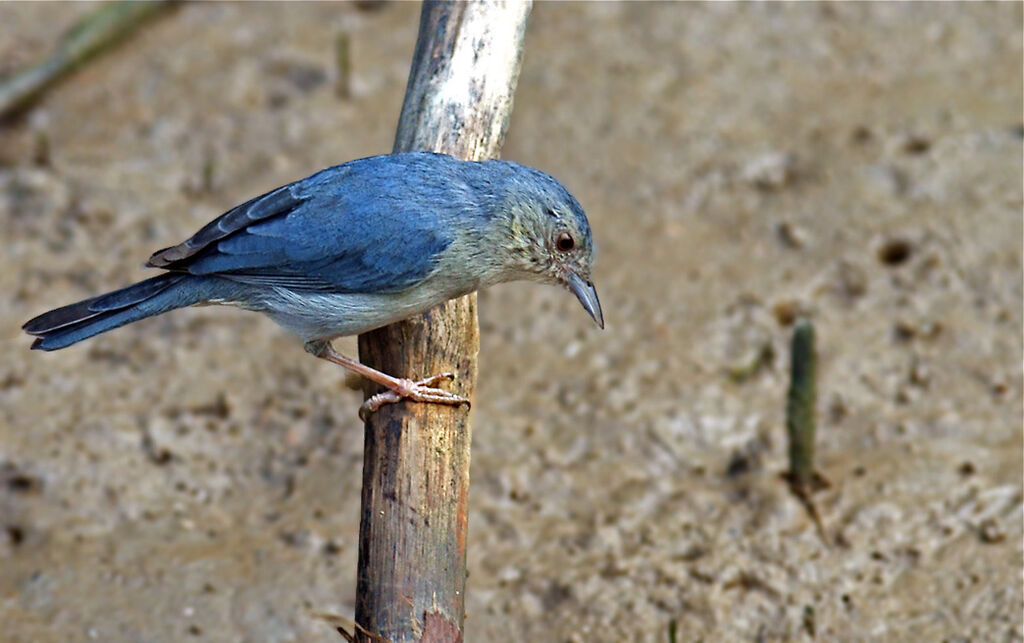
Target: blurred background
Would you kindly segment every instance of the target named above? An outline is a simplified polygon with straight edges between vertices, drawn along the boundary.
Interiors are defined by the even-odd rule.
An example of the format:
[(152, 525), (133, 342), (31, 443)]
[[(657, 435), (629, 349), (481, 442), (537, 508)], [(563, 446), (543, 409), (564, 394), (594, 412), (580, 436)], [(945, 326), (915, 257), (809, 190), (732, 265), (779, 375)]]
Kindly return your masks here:
[[(561, 179), (586, 207), (598, 246), (596, 277), (608, 327), (601, 333), (566, 292), (527, 284), (504, 285), (480, 294), (481, 370), (474, 420), (466, 638), (470, 641), (1022, 640), (1022, 4), (609, 4), (540, 3), (533, 13), (504, 157), (539, 167)], [(230, 206), (327, 166), (391, 149), (417, 29), (418, 4), (184, 4), (156, 18), (112, 50), (86, 64), (0, 128), (0, 207), (4, 260), (0, 281), (0, 615), (4, 640), (339, 641), (318, 613), (353, 613), (363, 435), (356, 413), (361, 398), (339, 369), (306, 355), (297, 341), (262, 316), (214, 307), (185, 310), (139, 323), (58, 353), (30, 353), (19, 325), (39, 312), (141, 279), (150, 251), (176, 243)], [(802, 314), (815, 320), (819, 356), (818, 470), (832, 485), (814, 496), (830, 546), (787, 488), (784, 415), (791, 323)], [(0, 4), (0, 74), (42, 58), (94, 4)], [(348, 39), (351, 78), (345, 83), (335, 58), (338, 36)]]

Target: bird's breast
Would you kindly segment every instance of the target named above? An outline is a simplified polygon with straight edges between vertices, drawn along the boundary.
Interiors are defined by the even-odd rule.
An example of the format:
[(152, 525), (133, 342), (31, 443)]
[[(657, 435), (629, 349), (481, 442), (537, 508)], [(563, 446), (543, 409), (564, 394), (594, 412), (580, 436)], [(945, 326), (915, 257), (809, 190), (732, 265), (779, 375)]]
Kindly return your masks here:
[(363, 333), (402, 320), (425, 311), (447, 300), (471, 291), (449, 287), (444, 284), (423, 283), (407, 290), (395, 293), (335, 293), (301, 292), (276, 287), (263, 296), (263, 308), (266, 313), (282, 326), (298, 334), (305, 341), (330, 339)]

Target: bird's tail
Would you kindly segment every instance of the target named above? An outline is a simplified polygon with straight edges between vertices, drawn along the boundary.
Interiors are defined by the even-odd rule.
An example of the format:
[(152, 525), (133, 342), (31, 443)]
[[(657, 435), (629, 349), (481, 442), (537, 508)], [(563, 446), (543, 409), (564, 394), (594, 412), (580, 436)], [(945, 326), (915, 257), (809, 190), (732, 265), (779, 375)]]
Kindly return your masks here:
[(93, 336), (141, 319), (204, 301), (210, 297), (204, 279), (185, 274), (165, 273), (118, 290), (47, 312), (25, 323), (22, 329), (37, 338), (30, 348), (49, 351), (63, 348)]

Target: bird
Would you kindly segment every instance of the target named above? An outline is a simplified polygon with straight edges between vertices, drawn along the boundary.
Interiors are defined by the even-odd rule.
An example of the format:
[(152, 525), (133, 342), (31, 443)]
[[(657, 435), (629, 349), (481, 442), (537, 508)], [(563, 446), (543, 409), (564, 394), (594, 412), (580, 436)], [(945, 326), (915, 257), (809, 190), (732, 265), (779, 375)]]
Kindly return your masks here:
[(454, 405), (469, 404), (467, 399), (436, 387), (454, 376), (447, 372), (416, 380), (391, 376), (336, 352), (330, 342), (339, 337), (363, 333), (417, 315), (443, 302), (505, 281), (524, 280), (561, 286), (572, 292), (599, 327), (604, 328), (603, 314), (593, 282), (594, 243), (588, 219), (581, 205), (560, 182), (541, 170), (506, 160), (466, 161), (439, 153), (412, 152), (372, 156), (336, 165), (258, 196), (225, 212), (180, 244), (154, 252), (145, 265), (164, 272), (123, 288), (43, 313), (22, 325), (25, 332), (36, 337), (31, 348), (50, 352), (142, 319), (192, 305), (221, 304), (262, 313), (300, 338), (306, 351), (377, 383), (384, 389), (364, 402), (358, 413), (363, 420), (383, 405), (403, 400)]

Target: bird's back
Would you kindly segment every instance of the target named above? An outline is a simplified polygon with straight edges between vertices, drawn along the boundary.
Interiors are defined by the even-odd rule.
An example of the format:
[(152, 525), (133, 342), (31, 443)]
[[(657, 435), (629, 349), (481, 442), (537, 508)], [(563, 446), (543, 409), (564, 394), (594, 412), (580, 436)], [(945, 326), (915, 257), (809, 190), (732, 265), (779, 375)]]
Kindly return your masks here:
[(232, 209), (177, 246), (160, 251), (151, 258), (150, 265), (198, 275), (217, 275), (242, 282), (324, 292), (394, 292), (407, 288), (428, 276), (438, 263), (438, 258), (462, 232), (487, 223), (494, 208), (498, 187), (481, 164), (468, 164), (443, 155), (420, 153), (372, 157), (336, 166), (275, 190)]

